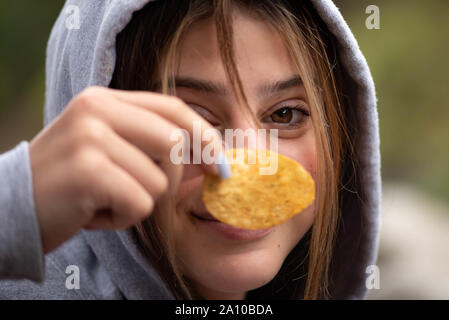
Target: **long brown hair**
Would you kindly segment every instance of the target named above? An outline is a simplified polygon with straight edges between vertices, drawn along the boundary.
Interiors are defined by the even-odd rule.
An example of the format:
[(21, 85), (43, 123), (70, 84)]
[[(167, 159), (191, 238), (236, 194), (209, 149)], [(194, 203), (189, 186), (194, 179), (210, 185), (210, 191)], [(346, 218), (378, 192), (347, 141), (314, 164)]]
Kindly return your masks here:
[[(222, 61), (235, 94), (244, 107), (249, 108), (235, 61), (233, 46), (232, 11), (237, 8), (266, 21), (275, 27), (284, 41), (302, 79), (311, 109), (311, 116), (316, 138), (316, 148), (318, 157), (317, 196), (315, 203), (316, 214), (313, 226), (285, 261), (279, 273), (269, 285), (249, 293), (248, 298), (264, 298), (274, 288), (285, 294), (276, 297), (313, 299), (329, 297), (329, 275), (340, 212), (339, 199), (339, 187), (342, 183), (342, 170), (349, 167), (342, 168), (342, 162), (351, 159), (352, 149), (347, 130), (348, 113), (344, 106), (341, 87), (342, 77), (333, 38), (316, 14), (309, 1), (270, 0), (166, 0), (151, 2), (134, 14), (131, 22), (117, 37), (117, 60), (111, 87), (129, 90), (149, 90), (175, 95), (174, 74), (179, 58), (179, 48), (182, 37), (192, 24), (204, 18), (212, 18), (215, 22), (219, 47)], [(169, 231), (173, 214), (163, 214), (161, 219), (154, 214), (149, 218), (133, 228), (142, 248), (169, 286), (177, 298), (194, 298), (198, 297), (181, 273), (175, 257), (173, 232), (161, 233), (161, 225)], [(155, 210), (171, 211), (174, 204), (168, 199), (158, 204)]]

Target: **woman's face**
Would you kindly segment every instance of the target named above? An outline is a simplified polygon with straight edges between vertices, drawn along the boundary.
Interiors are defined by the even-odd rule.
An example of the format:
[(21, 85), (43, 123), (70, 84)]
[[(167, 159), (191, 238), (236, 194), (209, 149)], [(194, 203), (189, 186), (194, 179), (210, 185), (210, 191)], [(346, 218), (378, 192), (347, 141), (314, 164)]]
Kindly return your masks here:
[[(187, 276), (200, 294), (207, 299), (243, 298), (246, 292), (264, 285), (273, 279), (287, 256), (311, 226), (314, 218), (314, 204), (302, 213), (262, 234), (245, 236), (230, 236), (216, 228), (218, 223), (199, 219), (195, 215), (205, 215), (206, 211), (201, 199), (203, 172), (199, 165), (185, 165), (184, 174), (176, 199), (175, 231), (176, 247), (176, 254), (181, 264), (183, 274)], [(234, 28), (236, 61), (250, 107), (259, 118), (266, 129), (278, 129), (278, 152), (294, 159), (303, 165), (315, 179), (316, 175), (315, 135), (309, 115), (310, 110), (304, 88), (299, 81), (289, 81), (280, 86), (273, 85), (297, 77), (294, 66), (279, 35), (268, 23), (256, 19), (242, 12), (235, 12)], [(193, 25), (183, 39), (181, 50), (180, 66), (177, 72), (177, 78), (192, 78), (199, 81), (207, 81), (224, 90), (200, 90), (198, 86), (191, 86), (185, 81), (177, 87), (177, 95), (207, 120), (219, 129), (228, 128), (245, 130), (249, 128), (257, 129), (238, 105), (234, 96), (223, 91), (231, 92), (219, 54), (214, 24), (211, 20), (204, 20)]]

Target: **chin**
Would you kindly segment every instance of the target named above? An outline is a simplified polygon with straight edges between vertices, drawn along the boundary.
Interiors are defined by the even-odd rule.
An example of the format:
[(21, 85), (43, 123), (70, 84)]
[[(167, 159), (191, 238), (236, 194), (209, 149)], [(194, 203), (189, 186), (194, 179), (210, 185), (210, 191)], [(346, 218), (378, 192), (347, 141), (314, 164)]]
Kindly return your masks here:
[(192, 280), (202, 286), (214, 291), (226, 293), (237, 293), (249, 291), (261, 287), (271, 281), (279, 271), (284, 258), (279, 257), (277, 253), (264, 252), (263, 251), (250, 252), (228, 255), (219, 257), (215, 257), (202, 261), (208, 261), (206, 264), (197, 266), (196, 270), (191, 274)]

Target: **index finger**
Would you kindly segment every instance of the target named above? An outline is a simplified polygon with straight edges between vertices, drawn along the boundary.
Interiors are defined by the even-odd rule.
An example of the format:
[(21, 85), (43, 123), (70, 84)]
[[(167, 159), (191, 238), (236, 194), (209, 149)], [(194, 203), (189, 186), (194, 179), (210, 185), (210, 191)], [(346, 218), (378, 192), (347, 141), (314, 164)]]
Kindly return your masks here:
[[(195, 152), (195, 145), (200, 145), (202, 150), (210, 143), (212, 143), (213, 156), (218, 168), (218, 172), (224, 178), (230, 177), (230, 169), (225, 157), (222, 141), (216, 133), (215, 128), (200, 115), (185, 104), (179, 97), (162, 94), (157, 92), (135, 91), (129, 91), (114, 89), (110, 89), (113, 96), (120, 101), (129, 103), (145, 109), (154, 112), (167, 119), (181, 128), (187, 130), (191, 138), (192, 146)], [(194, 132), (196, 128), (200, 129), (199, 141), (194, 141), (194, 138), (199, 134)], [(201, 159), (201, 164), (206, 167), (214, 164), (208, 163), (204, 163)], [(220, 154), (215, 154), (216, 150)]]

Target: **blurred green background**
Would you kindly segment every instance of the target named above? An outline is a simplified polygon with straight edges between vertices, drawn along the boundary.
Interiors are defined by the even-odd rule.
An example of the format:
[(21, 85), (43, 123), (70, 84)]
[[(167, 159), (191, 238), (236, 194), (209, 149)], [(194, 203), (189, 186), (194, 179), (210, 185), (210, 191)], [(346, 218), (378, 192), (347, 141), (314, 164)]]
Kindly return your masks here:
[(0, 5), (0, 153), (14, 146), (22, 140), (29, 140), (43, 127), (43, 114), (45, 79), (45, 54), (47, 41), (53, 24), (65, 1), (59, 0), (42, 0), (38, 1), (26, 0), (1, 0)]
[[(402, 181), (413, 185), (449, 203), (449, 83), (448, 79), (449, 69), (449, 0), (346, 1), (338, 0), (337, 3), (359, 42), (360, 46), (368, 61), (375, 81), (379, 102), (382, 162), (384, 180)], [(46, 44), (53, 23), (64, 1), (48, 0), (35, 1), (27, 0), (1, 0), (0, 8), (0, 153), (11, 148), (23, 139), (29, 140), (42, 128), (44, 92), (44, 69)], [(380, 9), (380, 30), (368, 30), (365, 26), (365, 7), (375, 3)]]
[[(414, 185), (449, 203), (449, 60), (449, 0), (437, 0), (423, 1), (419, 0), (371, 1), (346, 1), (340, 0), (335, 2), (342, 12), (359, 43), (361, 49), (367, 59), (373, 75), (377, 93), (379, 110), (383, 177), (387, 180), (397, 180)], [(380, 8), (380, 29), (368, 30), (365, 26), (365, 21), (368, 16), (365, 12), (365, 8), (372, 3)]]

